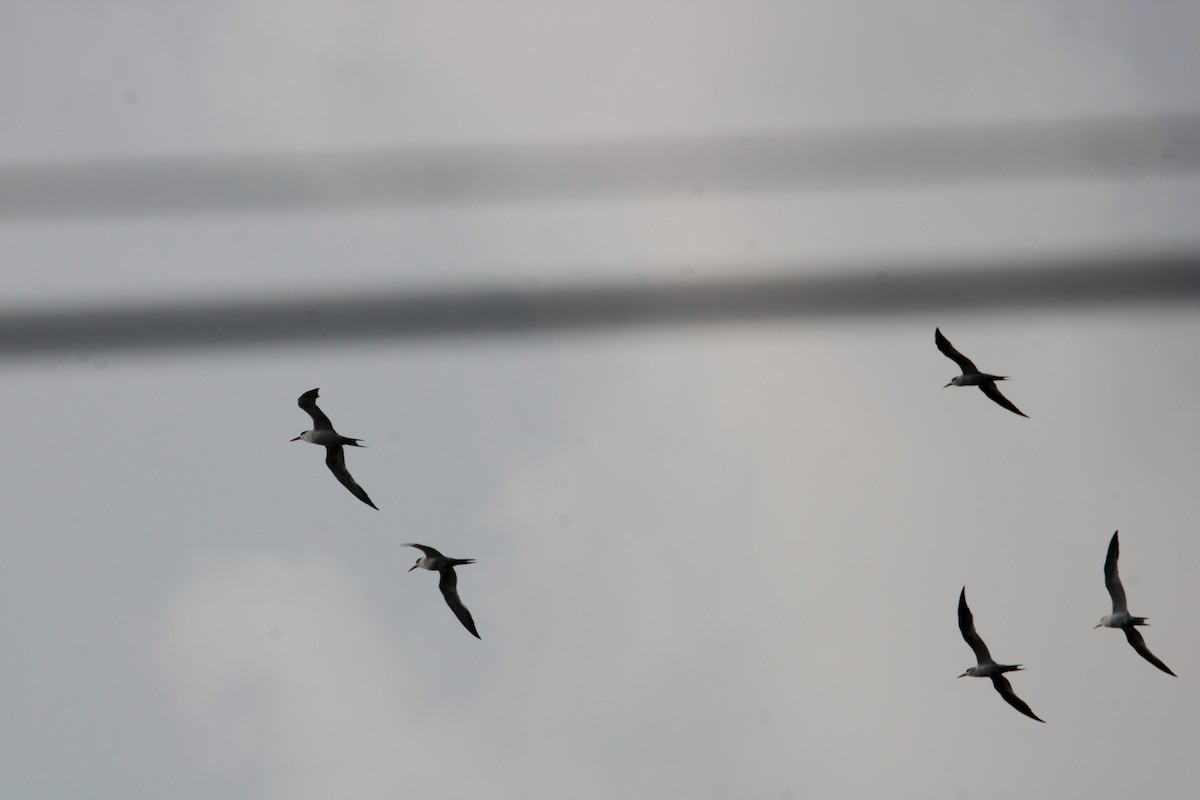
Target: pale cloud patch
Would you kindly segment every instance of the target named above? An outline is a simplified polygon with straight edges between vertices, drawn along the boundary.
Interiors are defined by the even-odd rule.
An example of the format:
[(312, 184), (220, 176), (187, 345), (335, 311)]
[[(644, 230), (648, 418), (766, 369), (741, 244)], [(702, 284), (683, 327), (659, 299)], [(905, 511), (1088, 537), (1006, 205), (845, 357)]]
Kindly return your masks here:
[(374, 611), (355, 579), (337, 564), (320, 558), (290, 559), (255, 553), (212, 565), (199, 573), (173, 597), (168, 612), (169, 628), (160, 658), (183, 713), (199, 735), (201, 757), (212, 768), (255, 773), (269, 797), (307, 798), (393, 796), (417, 754), (411, 740), (420, 734), (424, 712), (407, 678), (402, 650)]

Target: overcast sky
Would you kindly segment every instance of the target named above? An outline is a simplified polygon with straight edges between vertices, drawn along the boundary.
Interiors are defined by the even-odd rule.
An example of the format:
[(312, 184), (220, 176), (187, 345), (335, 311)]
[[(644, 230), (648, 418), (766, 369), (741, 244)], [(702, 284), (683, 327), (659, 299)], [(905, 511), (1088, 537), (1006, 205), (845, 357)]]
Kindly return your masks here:
[[(1200, 636), (1196, 508), (1200, 319), (1186, 306), (1163, 309), (1028, 311), (602, 332), (584, 335), (137, 353), (97, 349), (2, 364), (6, 426), (4, 558), (0, 559), (0, 768), (7, 797), (39, 798), (823, 798), (1183, 797), (1200, 785)], [(1200, 112), (1200, 9), (1184, 3), (738, 2), (236, 2), (7, 3), (0, 12), (0, 168), (149, 158), (357, 152), (411, 146), (526, 144), (1065, 120)], [(722, 194), (706, 191), (550, 201), (83, 219), (0, 219), (4, 311), (97, 302), (282, 297), (332, 288), (377, 293), (418, 287), (563, 285), (604, 278), (668, 282), (790, 268), (815, 274), (844, 262), (1195, 249), (1200, 185), (1172, 174)], [(311, 425), (295, 398), (314, 386), (339, 432), (366, 440), (346, 463), (381, 510), (361, 505), (330, 476), (319, 448), (287, 440)], [(1101, 575), (1108, 539), (1119, 527), (1130, 611), (1151, 618), (1145, 641), (1180, 677), (1159, 673), (1112, 630), (1091, 630), (1111, 606)], [(984, 680), (954, 678), (975, 660), (958, 632), (954, 607), (964, 583), (980, 633), (998, 661), (1026, 665), (1011, 684), (1047, 725), (1019, 716)], [(985, 370), (1013, 376), (1003, 390), (1031, 419), (1007, 413), (972, 388), (941, 388), (958, 370), (932, 344), (935, 325)], [(408, 540), (478, 561), (459, 569), (459, 590), (483, 637), (476, 641), (453, 618)]]

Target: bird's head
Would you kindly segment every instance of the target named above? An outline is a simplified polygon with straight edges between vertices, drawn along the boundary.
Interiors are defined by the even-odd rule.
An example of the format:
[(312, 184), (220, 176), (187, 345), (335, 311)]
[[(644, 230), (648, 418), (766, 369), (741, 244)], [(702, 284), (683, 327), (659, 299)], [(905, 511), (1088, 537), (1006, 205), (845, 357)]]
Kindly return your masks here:
[(310, 432), (306, 430), (299, 435), (288, 441), (292, 442), (300, 440), (304, 440), (305, 438)]
[(421, 566), (422, 558), (418, 558), (412, 567), (409, 568), (408, 573), (415, 569)]
[(1099, 628), (1103, 626), (1105, 621), (1108, 617), (1102, 617), (1100, 621), (1097, 625), (1093, 626), (1093, 629)]

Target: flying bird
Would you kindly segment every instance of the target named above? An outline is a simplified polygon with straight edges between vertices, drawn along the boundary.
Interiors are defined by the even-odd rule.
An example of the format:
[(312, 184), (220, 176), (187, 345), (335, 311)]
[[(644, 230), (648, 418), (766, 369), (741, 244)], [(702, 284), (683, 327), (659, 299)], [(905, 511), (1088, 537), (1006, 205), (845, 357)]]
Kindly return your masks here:
[(966, 676), (990, 678), (996, 690), (1005, 701), (1021, 713), (1041, 723), (1045, 721), (1036, 716), (1025, 702), (1015, 695), (1009, 681), (1002, 673), (1023, 669), (1021, 665), (996, 664), (991, 657), (987, 647), (975, 630), (973, 616), (967, 604), (964, 586), (960, 594), (958, 609), (959, 626), (963, 637), (974, 653), (978, 662), (976, 666), (968, 668), (959, 678)]
[(358, 443), (362, 440), (342, 436), (335, 431), (329, 419), (316, 405), (319, 389), (315, 388), (301, 395), (297, 401), (300, 408), (307, 412), (313, 420), (313, 429), (305, 431), (289, 441), (301, 440), (326, 447), (326, 464), (338, 481), (362, 502), (378, 510), (367, 494), (352, 477), (346, 467), (343, 446), (364, 447)]
[(1016, 414), (1028, 418), (1028, 416), (1021, 411), (1001, 393), (996, 384), (997, 381), (1008, 380), (1008, 376), (999, 376), (980, 372), (973, 362), (954, 348), (937, 327), (935, 331), (935, 343), (941, 352), (956, 363), (962, 371), (962, 374), (951, 379), (943, 388), (951, 386), (978, 386), (985, 395), (999, 405)]
[(1112, 614), (1103, 617), (1093, 629), (1103, 627), (1123, 629), (1128, 642), (1140, 656), (1168, 675), (1176, 676), (1169, 668), (1148, 649), (1142, 636), (1135, 626), (1148, 625), (1148, 618), (1132, 616), (1128, 611), (1125, 592), (1118, 572), (1119, 545), (1118, 532), (1115, 531), (1110, 542), (1104, 567), (1105, 583), (1112, 600)]
[(474, 559), (459, 559), (446, 557), (434, 548), (425, 545), (413, 543), (405, 543), (402, 545), (417, 548), (424, 553), (408, 571), (419, 568), (438, 572), (440, 576), (439, 587), (448, 605), (465, 628), (477, 639), (481, 639), (469, 610), (463, 604), (457, 592), (457, 577), (454, 566), (476, 563)]

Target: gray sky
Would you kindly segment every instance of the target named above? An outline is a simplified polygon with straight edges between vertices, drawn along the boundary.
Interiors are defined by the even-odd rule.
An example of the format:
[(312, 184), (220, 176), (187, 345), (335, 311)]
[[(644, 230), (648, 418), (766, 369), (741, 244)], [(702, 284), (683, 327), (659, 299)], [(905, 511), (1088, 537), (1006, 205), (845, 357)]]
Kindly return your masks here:
[[(0, 562), (1, 773), (12, 797), (234, 798), (443, 797), (949, 798), (1183, 796), (1199, 785), (1200, 697), (1194, 514), (1200, 321), (1184, 308), (925, 316), (418, 343), (143, 353), (95, 350), (3, 363), (7, 435), (5, 557)], [(1200, 9), (1169, 3), (527, 3), (288, 2), (7, 4), (0, 15), (1, 166), (143, 158), (296, 154), (459, 144), (517, 144), (1030, 121), (1197, 112)], [(690, 280), (724, 268), (818, 270), (857, 259), (1066, 254), (1124, 248), (1168, 253), (1194, 248), (1199, 186), (1185, 174), (880, 187), (724, 194), (705, 190), (624, 198), (119, 218), (2, 221), (4, 311), (100, 302), (285, 297), (326, 288), (373, 291), (455, 286), (565, 286), (594, 279)], [(294, 399), (316, 385), (339, 432), (367, 441), (346, 462), (381, 510), (365, 508), (334, 482), (315, 447), (286, 441), (310, 425)], [(1110, 608), (1101, 572), (1109, 536), (1119, 527), (1130, 610), (1151, 618), (1147, 644), (1182, 677), (1173, 680), (1137, 657), (1117, 631), (1090, 629)], [(1048, 725), (1019, 716), (983, 681), (953, 678), (974, 660), (956, 627), (955, 601), (965, 583), (979, 631), (998, 660), (1027, 665), (1012, 685)], [(405, 540), (479, 560), (458, 573), (483, 641), (461, 629)], [(973, 390), (940, 388), (957, 370), (932, 345), (935, 325), (984, 369), (1013, 376), (1004, 391), (1031, 419), (1010, 415)]]

